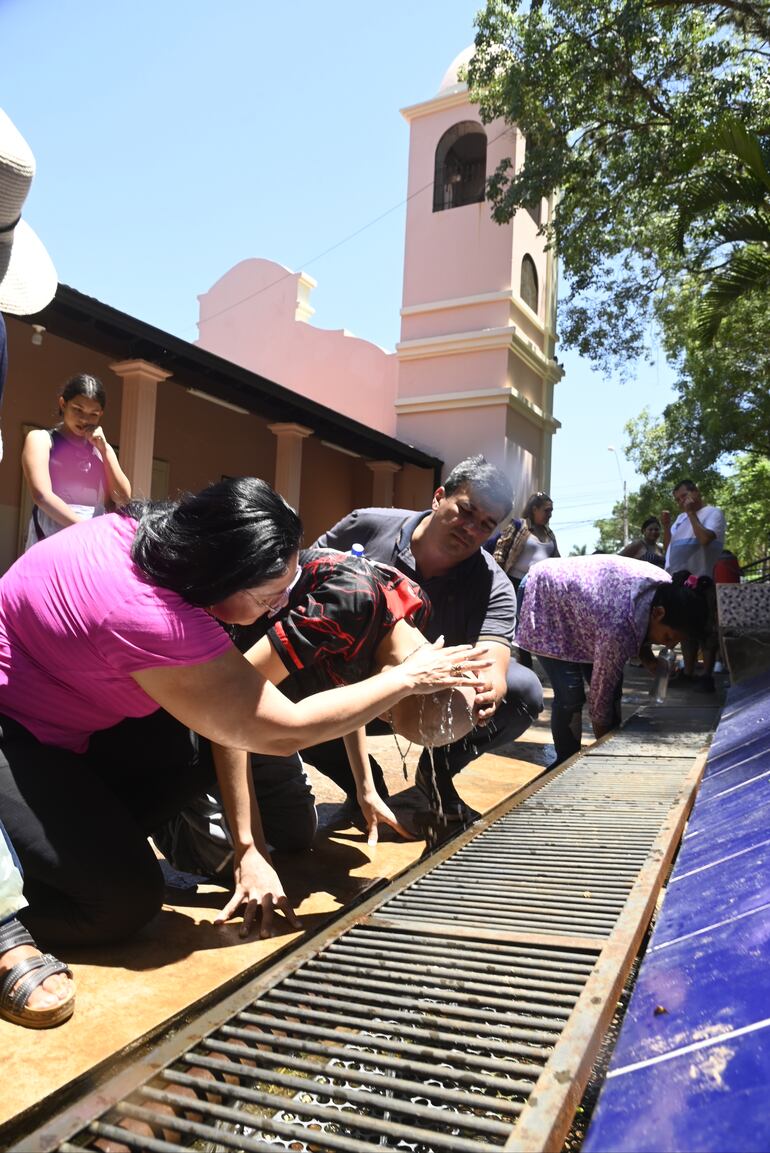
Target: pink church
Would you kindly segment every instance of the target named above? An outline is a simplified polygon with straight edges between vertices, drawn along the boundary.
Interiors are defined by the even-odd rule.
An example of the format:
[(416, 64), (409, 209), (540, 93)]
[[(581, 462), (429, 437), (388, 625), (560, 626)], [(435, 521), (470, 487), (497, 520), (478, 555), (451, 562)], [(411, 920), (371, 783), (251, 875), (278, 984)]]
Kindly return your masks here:
[(160, 499), (198, 489), (224, 475), (263, 475), (300, 511), (310, 541), (353, 508), (373, 504), (425, 509), (443, 474), (461, 458), (481, 451), (511, 476), (519, 509), (530, 491), (549, 488), (554, 385), (562, 373), (554, 358), (556, 267), (537, 230), (552, 206), (544, 201), (503, 226), (494, 224), (484, 201), (485, 179), (504, 157), (521, 167), (526, 143), (519, 132), (500, 121), (483, 127), (459, 75), (472, 50), (454, 60), (434, 98), (403, 110), (410, 136), (401, 339), (392, 353), (341, 331), (325, 331), (311, 324), (313, 279), (257, 258), (237, 264), (200, 298), (199, 342), (192, 344), (62, 284), (50, 305), (35, 317), (8, 317), (10, 371), (3, 412), (6, 459), (0, 474), (0, 572), (22, 551), (32, 502), (18, 463), (27, 431), (51, 425), (60, 386), (75, 372), (89, 371), (103, 380), (109, 397), (104, 426), (137, 495)]
[[(231, 269), (201, 297), (198, 346), (381, 432), (444, 460), (448, 467), (473, 452), (482, 452), (510, 475), (518, 500), (550, 485), (551, 439), (559, 424), (553, 417), (553, 389), (562, 372), (554, 358), (556, 285), (556, 264), (537, 232), (553, 205), (545, 200), (503, 226), (494, 223), (484, 199), (485, 179), (508, 156), (517, 170), (524, 163), (525, 139), (520, 133), (500, 120), (484, 126), (460, 76), (473, 51), (470, 47), (451, 63), (434, 98), (401, 110), (410, 130), (401, 339), (393, 353), (344, 332), (323, 330), (311, 325), (313, 278), (265, 260), (248, 258)], [(392, 503), (393, 476), (401, 467), (396, 461), (380, 460), (369, 465), (378, 475), (381, 502)], [(301, 468), (301, 439), (311, 431), (295, 426), (293, 468)]]

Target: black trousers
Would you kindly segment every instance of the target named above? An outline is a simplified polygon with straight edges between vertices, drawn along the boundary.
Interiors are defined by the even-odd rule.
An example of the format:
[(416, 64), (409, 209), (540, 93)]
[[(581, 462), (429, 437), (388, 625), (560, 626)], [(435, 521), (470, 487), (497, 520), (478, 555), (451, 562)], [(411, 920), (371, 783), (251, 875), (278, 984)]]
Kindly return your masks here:
[[(491, 751), (519, 738), (538, 716), (543, 707), (542, 687), (536, 673), (512, 659), (508, 667), (506, 696), (487, 725), (475, 728), (465, 737), (446, 746), (436, 747), (433, 751), (433, 764), (436, 774), (452, 777), (483, 753)], [(342, 788), (350, 796), (355, 796), (355, 783), (342, 739), (316, 745), (302, 751), (303, 757)], [(379, 764), (370, 757), (375, 786), (382, 796), (388, 795)], [(366, 727), (368, 732), (379, 734), (390, 732), (389, 727), (379, 720)], [(418, 763), (430, 774), (431, 764), (429, 752), (423, 749)]]
[(106, 944), (130, 936), (155, 915), (162, 905), (164, 888), (161, 870), (146, 837), (174, 813), (194, 794), (207, 790), (214, 780), (210, 758), (199, 756), (197, 737), (162, 709), (146, 718), (130, 719), (92, 736), (86, 755), (42, 744), (18, 723), (0, 716), (0, 816), (21, 862), (28, 907), (18, 915), (36, 938), (49, 944)]

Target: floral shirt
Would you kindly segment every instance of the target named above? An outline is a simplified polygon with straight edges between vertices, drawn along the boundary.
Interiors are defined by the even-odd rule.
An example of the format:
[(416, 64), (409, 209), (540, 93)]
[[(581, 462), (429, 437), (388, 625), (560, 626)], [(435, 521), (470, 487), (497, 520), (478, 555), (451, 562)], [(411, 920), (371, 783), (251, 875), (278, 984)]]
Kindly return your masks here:
[(531, 652), (556, 659), (593, 665), (590, 694), (590, 714), (593, 722), (603, 726), (612, 722), (613, 696), (627, 660), (638, 653), (647, 633), (652, 601), (659, 583), (671, 580), (668, 574), (647, 563), (613, 555), (596, 555), (545, 560), (533, 565), (527, 576), (516, 641), (517, 645)]

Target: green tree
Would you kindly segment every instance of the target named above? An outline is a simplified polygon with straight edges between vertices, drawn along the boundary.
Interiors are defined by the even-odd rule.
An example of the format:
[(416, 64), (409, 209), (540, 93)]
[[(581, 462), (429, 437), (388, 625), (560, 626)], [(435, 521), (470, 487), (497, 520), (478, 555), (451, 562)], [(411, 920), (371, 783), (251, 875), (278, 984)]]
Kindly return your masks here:
[(588, 550), (588, 546), (584, 544), (583, 546), (574, 545), (570, 551), (569, 556), (580, 556), (587, 555)]
[(560, 192), (544, 232), (561, 259), (570, 290), (560, 320), (561, 341), (604, 367), (639, 355), (644, 349), (661, 295), (704, 267), (714, 240), (695, 218), (683, 237), (678, 198), (692, 192), (694, 174), (713, 172), (719, 165), (708, 149), (714, 127), (728, 114), (752, 131), (770, 122), (770, 85), (767, 78), (768, 15), (764, 0), (718, 3), (697, 0), (533, 0), (527, 7), (519, 0), (490, 0), (478, 19), (475, 55), (468, 69), (469, 83), (485, 120), (501, 116), (518, 125), (527, 140), (525, 163), (517, 172), (505, 161), (488, 182), (494, 217), (502, 221), (556, 188)]
[[(695, 312), (695, 329), (700, 344), (710, 347), (722, 323), (747, 296), (752, 304), (766, 300), (770, 291), (770, 136), (749, 131), (738, 119), (727, 116), (714, 126), (711, 138), (689, 155), (694, 174), (685, 181), (679, 196), (678, 221), (680, 247), (685, 251), (688, 238), (697, 234), (701, 239), (702, 280), (701, 293)], [(707, 160), (714, 160), (714, 165), (703, 167)]]
[(715, 494), (715, 501), (725, 513), (727, 527), (725, 544), (738, 556), (739, 562), (743, 565), (770, 555), (770, 459), (752, 454), (745, 454), (738, 457), (734, 472), (723, 480)]

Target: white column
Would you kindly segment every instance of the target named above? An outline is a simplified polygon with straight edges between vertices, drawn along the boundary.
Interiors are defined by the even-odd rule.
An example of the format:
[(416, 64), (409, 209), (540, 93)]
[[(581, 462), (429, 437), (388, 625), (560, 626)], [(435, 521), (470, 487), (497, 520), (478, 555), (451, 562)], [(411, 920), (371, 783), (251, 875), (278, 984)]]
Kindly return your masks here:
[(400, 464), (386, 460), (367, 461), (367, 467), (373, 472), (372, 493), (372, 507), (393, 507), (394, 501), (394, 476), (402, 469)]
[(112, 363), (109, 367), (123, 381), (119, 449), (121, 466), (131, 482), (133, 496), (140, 499), (150, 497), (151, 489), (156, 407), (157, 383), (169, 378), (173, 374), (145, 360), (136, 359)]
[(300, 497), (302, 461), (302, 441), (313, 433), (312, 429), (293, 423), (278, 423), (267, 426), (277, 439), (276, 460), (274, 487), (294, 509), (298, 509)]

